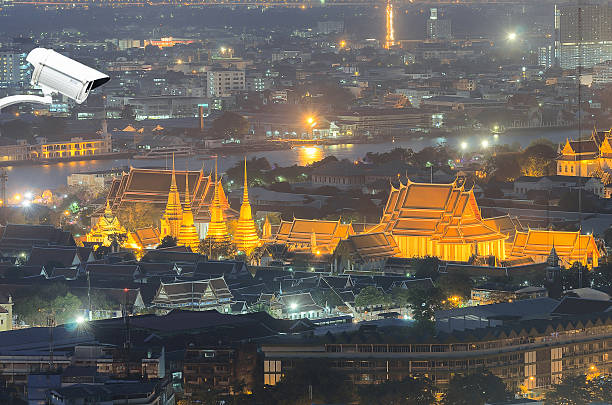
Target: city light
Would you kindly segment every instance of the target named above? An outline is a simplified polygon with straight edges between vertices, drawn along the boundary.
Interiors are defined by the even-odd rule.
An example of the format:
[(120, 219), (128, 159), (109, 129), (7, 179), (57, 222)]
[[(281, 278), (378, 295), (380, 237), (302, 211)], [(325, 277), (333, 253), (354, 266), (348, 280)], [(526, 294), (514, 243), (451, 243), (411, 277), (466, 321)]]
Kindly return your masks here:
[(488, 140), (482, 140), (481, 144), (482, 148), (486, 148), (490, 145), (489, 144)]
[(517, 35), (516, 32), (512, 32), (507, 34), (507, 39), (510, 41), (515, 41), (517, 39)]
[(80, 315), (76, 317), (75, 322), (79, 325), (81, 325), (87, 321), (83, 315)]
[(291, 309), (294, 310), (298, 308), (298, 304), (294, 302), (295, 303), (291, 303), (290, 306)]
[(461, 142), (460, 146), (462, 150), (466, 150), (468, 146), (468, 143), (464, 141), (462, 142)]
[(307, 121), (308, 124), (313, 124), (314, 120), (315, 119), (311, 116), (309, 117), (308, 117), (306, 121)]
[(339, 44), (340, 49), (341, 48), (345, 48), (346, 46), (346, 42), (345, 40), (341, 40)]
[(19, 194), (15, 194), (13, 198), (15, 201), (19, 202), (22, 198), (23, 197)]

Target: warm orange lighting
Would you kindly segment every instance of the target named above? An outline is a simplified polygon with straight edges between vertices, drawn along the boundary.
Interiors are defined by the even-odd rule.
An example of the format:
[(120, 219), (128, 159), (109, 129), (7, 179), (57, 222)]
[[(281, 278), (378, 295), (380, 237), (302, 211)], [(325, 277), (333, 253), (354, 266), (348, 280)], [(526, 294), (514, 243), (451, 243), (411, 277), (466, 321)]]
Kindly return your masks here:
[(70, 215), (70, 213), (67, 209), (65, 212), (64, 210), (64, 215), (66, 216)]
[(390, 0), (388, 0), (386, 10), (386, 38), (384, 46), (387, 50), (388, 49), (395, 45), (394, 29), (393, 22), (393, 6)]
[(530, 375), (529, 380), (533, 381), (534, 379), (535, 381), (535, 377), (531, 376)]
[(15, 194), (14, 196), (14, 200), (16, 201), (20, 201), (22, 197), (21, 196), (20, 194)]
[(339, 44), (340, 48), (345, 48), (346, 46), (346, 42), (345, 40), (341, 40)]
[(312, 124), (314, 122), (314, 118), (312, 117), (308, 117), (307, 119), (307, 123), (310, 124)]

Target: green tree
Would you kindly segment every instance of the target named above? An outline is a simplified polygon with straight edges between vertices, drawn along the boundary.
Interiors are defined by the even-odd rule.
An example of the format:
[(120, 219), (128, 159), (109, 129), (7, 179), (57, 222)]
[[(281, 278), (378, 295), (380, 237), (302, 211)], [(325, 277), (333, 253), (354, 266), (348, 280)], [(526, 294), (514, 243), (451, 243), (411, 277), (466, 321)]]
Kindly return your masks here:
[(429, 405), (436, 402), (435, 395), (435, 391), (432, 382), (425, 378), (418, 378), (408, 377), (399, 381), (387, 381), (380, 384), (361, 386), (358, 390), (360, 405)]
[(449, 273), (443, 274), (436, 280), (436, 284), (440, 289), (444, 297), (460, 296), (465, 299), (469, 299), (471, 295), (471, 291), (473, 286), (473, 282), (469, 276), (463, 273), (457, 272), (453, 272)]
[(293, 367), (286, 372), (280, 381), (270, 392), (270, 398), (263, 402), (267, 404), (290, 405), (309, 405), (313, 403), (350, 403), (354, 398), (354, 386), (345, 374), (331, 368), (329, 363), (323, 360), (314, 361), (310, 360), (299, 361), (298, 359)]
[(440, 264), (439, 258), (432, 256), (428, 256), (423, 258), (417, 258), (412, 261), (413, 275), (416, 278), (430, 278), (435, 281), (439, 275), (438, 269)]
[(533, 143), (522, 153), (519, 159), (519, 163), (521, 167), (521, 174), (525, 176), (542, 176), (556, 174), (556, 161), (557, 153), (553, 145), (549, 142), (540, 142)]
[(117, 216), (120, 222), (127, 230), (131, 231), (144, 228), (153, 227), (157, 224), (161, 215), (161, 211), (153, 206), (152, 204), (142, 203), (134, 203), (119, 210)]
[(79, 298), (67, 291), (67, 286), (61, 283), (57, 283), (51, 285), (40, 287), (21, 290), (19, 295), (15, 295), (15, 301), (14, 312), (17, 317), (18, 321), (33, 326), (46, 326), (49, 315), (53, 315), (57, 324), (73, 322), (79, 311), (85, 307)]
[(407, 303), (413, 318), (417, 323), (416, 327), (432, 332), (434, 331), (433, 319), (436, 310), (442, 308), (442, 302), (444, 298), (442, 291), (436, 287), (430, 288), (416, 288), (409, 290), (408, 300)]
[(237, 250), (235, 245), (232, 241), (218, 242), (211, 241), (210, 239), (202, 239), (198, 248), (198, 249), (201, 254), (208, 255), (209, 258), (217, 260), (225, 258), (225, 259), (232, 258), (237, 255)]
[(482, 405), (486, 402), (499, 402), (505, 400), (508, 396), (504, 382), (500, 378), (485, 370), (466, 375), (456, 375), (450, 380), (448, 388), (443, 401), (444, 405)]
[(587, 404), (594, 400), (592, 391), (590, 390), (588, 382), (585, 375), (579, 375), (575, 376), (571, 375), (567, 375), (560, 384), (554, 385), (552, 390), (546, 394), (546, 405), (580, 405)]
[(249, 127), (248, 121), (241, 115), (230, 111), (227, 111), (213, 121), (211, 131), (212, 136), (219, 139), (228, 139), (230, 138), (239, 139), (248, 133)]
[(362, 289), (355, 297), (355, 305), (359, 307), (367, 307), (381, 305), (385, 304), (385, 294), (381, 290), (374, 286), (367, 286)]
[(174, 247), (177, 246), (177, 239), (173, 237), (170, 235), (166, 235), (161, 241), (161, 242), (157, 247), (157, 249)]

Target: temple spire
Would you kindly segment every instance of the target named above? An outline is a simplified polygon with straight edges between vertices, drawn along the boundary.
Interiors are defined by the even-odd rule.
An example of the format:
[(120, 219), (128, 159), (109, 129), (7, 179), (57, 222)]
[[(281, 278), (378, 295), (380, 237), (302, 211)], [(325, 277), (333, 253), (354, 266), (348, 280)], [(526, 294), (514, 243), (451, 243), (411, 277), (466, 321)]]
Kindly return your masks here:
[(252, 216), (252, 212), (249, 200), (248, 192), (247, 165), (246, 157), (245, 156), (244, 165), (244, 186), (242, 204), (240, 210), (240, 214), (234, 236), (234, 241), (236, 245), (237, 249), (247, 254), (251, 253), (255, 247), (259, 246), (260, 242)]
[(181, 226), (178, 239), (178, 244), (180, 245), (189, 246), (193, 252), (196, 252), (199, 247), (200, 240), (194, 222), (193, 214), (191, 206), (190, 197), (189, 180), (188, 182), (189, 172), (187, 167), (185, 178), (185, 196)]
[(224, 216), (223, 207), (221, 206), (220, 189), (221, 185), (218, 179), (217, 157), (215, 157), (215, 187), (213, 201), (210, 210), (210, 215), (211, 217), (206, 238), (212, 242), (226, 242), (230, 240)]
[(170, 236), (178, 239), (182, 222), (183, 211), (177, 186), (176, 181), (174, 158), (174, 153), (173, 156), (173, 160), (170, 189), (166, 206), (161, 223), (161, 237)]

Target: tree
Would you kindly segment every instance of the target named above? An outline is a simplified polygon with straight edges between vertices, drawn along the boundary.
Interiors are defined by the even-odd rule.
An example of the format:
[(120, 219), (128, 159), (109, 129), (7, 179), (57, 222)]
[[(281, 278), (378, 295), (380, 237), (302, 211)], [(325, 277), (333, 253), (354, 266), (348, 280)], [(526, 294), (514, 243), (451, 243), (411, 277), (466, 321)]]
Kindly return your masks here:
[(413, 274), (415, 278), (431, 278), (435, 281), (439, 275), (438, 269), (440, 264), (439, 258), (432, 256), (428, 256), (423, 258), (417, 258), (412, 261), (412, 266), (414, 270), (414, 274)]
[(157, 224), (161, 215), (161, 211), (153, 206), (152, 204), (142, 203), (135, 203), (119, 210), (117, 214), (119, 221), (127, 230), (132, 231), (138, 229), (153, 227)]
[(581, 405), (590, 403), (594, 399), (591, 390), (589, 389), (588, 382), (585, 375), (580, 375), (574, 376), (570, 375), (566, 375), (562, 382), (554, 386), (550, 392), (546, 394), (546, 405)]
[(242, 116), (233, 112), (227, 111), (213, 121), (211, 131), (212, 136), (218, 139), (228, 139), (230, 138), (239, 139), (248, 133), (249, 127), (248, 121)]
[(447, 405), (482, 405), (486, 402), (497, 402), (505, 400), (508, 396), (504, 382), (500, 378), (489, 372), (484, 370), (466, 375), (462, 375), (458, 374), (451, 378), (443, 403)]
[(555, 160), (557, 156), (557, 153), (553, 145), (548, 142), (538, 141), (526, 148), (519, 158), (519, 163), (521, 167), (521, 174), (525, 176), (542, 176), (556, 174), (556, 165)]
[(125, 105), (124, 105), (120, 113), (120, 118), (122, 119), (131, 120), (133, 121), (136, 117), (136, 115), (132, 105), (128, 104), (127, 104)]
[(170, 235), (166, 235), (161, 241), (161, 243), (155, 248), (157, 249), (168, 248), (177, 246), (177, 239), (173, 237)]
[(237, 251), (235, 244), (232, 241), (218, 242), (211, 241), (210, 239), (203, 239), (200, 243), (198, 249), (201, 254), (208, 255), (210, 259), (214, 258), (215, 260), (232, 258), (236, 255)]
[(46, 325), (48, 316), (53, 315), (57, 324), (73, 322), (80, 309), (85, 308), (79, 298), (69, 292), (66, 286), (60, 283), (56, 283), (51, 285), (23, 290), (22, 289), (21, 294), (15, 296), (15, 301), (14, 312), (19, 321), (32, 326), (42, 326)]
[(471, 278), (466, 274), (458, 272), (452, 272), (441, 275), (437, 280), (436, 284), (440, 289), (444, 297), (449, 297), (458, 296), (466, 299), (470, 298), (473, 285)]
[(284, 405), (309, 405), (313, 403), (349, 403), (354, 399), (353, 385), (345, 374), (331, 368), (329, 363), (323, 360), (306, 360), (302, 361), (296, 360), (293, 368), (286, 371), (283, 377), (275, 387), (270, 390), (270, 397), (262, 403)]
[(369, 307), (374, 306), (381, 305), (385, 303), (385, 294), (375, 286), (367, 286), (360, 291), (355, 298), (355, 305), (358, 307)]
[(375, 404), (386, 405), (428, 405), (436, 402), (433, 384), (426, 378), (418, 378), (408, 377), (399, 381), (387, 381), (380, 384), (360, 386), (358, 393), (360, 404), (365, 405)]
[(431, 288), (416, 288), (409, 290), (408, 301), (407, 300), (408, 307), (411, 311), (413, 319), (417, 322), (417, 327), (424, 328), (432, 331), (432, 320), (434, 317), (435, 311), (441, 308), (444, 297), (441, 290), (435, 286)]

